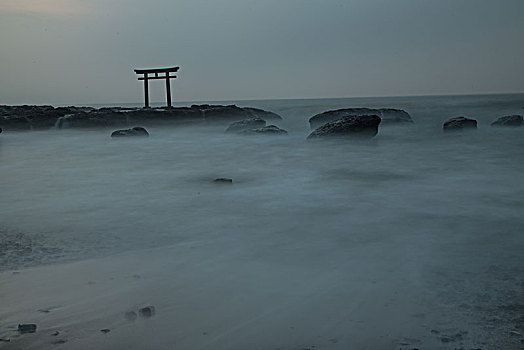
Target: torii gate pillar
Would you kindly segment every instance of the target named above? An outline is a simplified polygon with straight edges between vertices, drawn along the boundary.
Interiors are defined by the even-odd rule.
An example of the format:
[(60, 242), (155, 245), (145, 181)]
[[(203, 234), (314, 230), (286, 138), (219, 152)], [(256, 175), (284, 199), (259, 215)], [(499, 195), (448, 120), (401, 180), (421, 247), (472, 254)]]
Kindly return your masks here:
[[(166, 83), (167, 107), (172, 107), (171, 97), (171, 93), (170, 80), (176, 78), (176, 76), (171, 76), (169, 72), (177, 72), (179, 69), (179, 67), (173, 67), (169, 68), (164, 68), (142, 69), (136, 69), (134, 70), (136, 74), (141, 74), (144, 76), (137, 78), (144, 81), (144, 95), (145, 103), (144, 107), (149, 109), (149, 80), (161, 79), (165, 79)], [(164, 76), (159, 76), (159, 73), (164, 73)], [(149, 77), (149, 74), (154, 74), (154, 76)]]

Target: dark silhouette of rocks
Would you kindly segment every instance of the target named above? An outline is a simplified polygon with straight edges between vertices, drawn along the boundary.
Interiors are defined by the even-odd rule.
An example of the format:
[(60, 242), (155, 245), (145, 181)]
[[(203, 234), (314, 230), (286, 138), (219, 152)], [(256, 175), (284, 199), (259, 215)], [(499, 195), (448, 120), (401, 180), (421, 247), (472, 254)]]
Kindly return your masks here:
[(133, 128), (122, 130), (118, 130), (114, 131), (111, 135), (111, 137), (123, 137), (136, 136), (140, 136), (144, 137), (145, 136), (149, 136), (149, 134), (145, 128), (141, 127), (133, 127)]
[(342, 109), (327, 111), (314, 116), (309, 119), (310, 126), (312, 130), (316, 129), (324, 124), (349, 116), (377, 115), (381, 118), (382, 122), (381, 124), (406, 124), (413, 123), (413, 121), (409, 114), (405, 111), (400, 109), (384, 108), (377, 109), (365, 108), (346, 108)]
[(246, 111), (252, 115), (252, 117), (256, 118), (260, 118), (266, 120), (266, 119), (273, 120), (282, 120), (282, 117), (275, 113), (256, 108), (250, 107), (242, 107), (242, 109)]
[(239, 132), (240, 134), (245, 135), (287, 135), (288, 133), (287, 131), (278, 127), (274, 125), (269, 125), (267, 126), (258, 128), (248, 129), (243, 130)]
[(315, 130), (308, 136), (308, 139), (337, 136), (342, 137), (372, 138), (378, 133), (378, 127), (381, 122), (381, 118), (377, 115), (362, 115), (360, 116), (345, 116), (340, 119), (326, 123)]
[(508, 116), (504, 116), (499, 118), (493, 122), (492, 121), (491, 126), (521, 126), (523, 123), (523, 117), (520, 115), (512, 115)]
[(22, 334), (28, 333), (32, 333), (36, 332), (37, 326), (36, 324), (19, 324), (18, 327), (18, 331)]
[(477, 121), (473, 119), (468, 118), (461, 116), (457, 117), (455, 117), (450, 119), (443, 124), (443, 130), (446, 131), (454, 131), (468, 129), (476, 129), (477, 127)]
[(140, 309), (139, 308), (139, 313), (140, 317), (145, 318), (149, 318), (155, 315), (155, 307), (153, 306), (147, 306)]
[(128, 126), (134, 124), (166, 124), (224, 122), (229, 122), (252, 118), (275, 119), (283, 119), (275, 113), (254, 108), (244, 108), (233, 105), (226, 106), (218, 105), (194, 105), (190, 107), (164, 108), (128, 108), (116, 107), (95, 109), (91, 107), (61, 107), (55, 108), (51, 106), (8, 106), (2, 105), (0, 109), (0, 127), (6, 130), (24, 130), (76, 128), (90, 128)]
[(263, 119), (257, 117), (257, 118), (246, 119), (235, 122), (232, 123), (226, 130), (227, 133), (238, 133), (244, 130), (250, 129), (254, 129), (264, 127), (266, 126), (266, 121)]

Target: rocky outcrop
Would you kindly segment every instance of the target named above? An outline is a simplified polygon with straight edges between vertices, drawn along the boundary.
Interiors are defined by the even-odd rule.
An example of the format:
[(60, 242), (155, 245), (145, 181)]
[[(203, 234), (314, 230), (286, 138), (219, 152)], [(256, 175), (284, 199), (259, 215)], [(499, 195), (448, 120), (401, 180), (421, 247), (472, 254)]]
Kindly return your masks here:
[(117, 107), (96, 109), (89, 107), (61, 107), (55, 108), (51, 106), (0, 106), (0, 127), (6, 130), (15, 130), (79, 128), (90, 128), (128, 126), (135, 124), (167, 124), (225, 122), (264, 117), (264, 119), (282, 119), (274, 113), (254, 108), (243, 108), (233, 105), (226, 106), (218, 105), (194, 105), (190, 107), (164, 108), (127, 108)]
[(136, 136), (140, 136), (144, 137), (145, 136), (149, 136), (149, 134), (145, 128), (141, 127), (133, 127), (133, 128), (122, 130), (118, 130), (114, 131), (111, 135), (111, 137), (123, 137)]
[(243, 131), (244, 130), (261, 128), (266, 126), (266, 121), (263, 119), (257, 117), (257, 118), (246, 119), (232, 123), (226, 130), (227, 133), (238, 133)]
[(282, 117), (277, 114), (272, 112), (250, 107), (245, 107), (241, 108), (243, 109), (251, 114), (252, 116), (256, 118), (260, 118), (266, 120), (282, 120)]
[(455, 131), (467, 129), (476, 129), (477, 127), (477, 121), (475, 120), (461, 116), (459, 117), (455, 117), (450, 119), (443, 124), (443, 130), (446, 131)]
[(523, 123), (523, 117), (520, 115), (512, 115), (508, 116), (504, 116), (499, 118), (493, 122), (492, 121), (491, 126), (521, 126)]
[(287, 131), (278, 127), (274, 125), (269, 125), (264, 127), (251, 129), (246, 129), (241, 131), (240, 134), (245, 135), (256, 135), (254, 134), (263, 135), (287, 135), (288, 133)]
[(367, 138), (373, 138), (378, 132), (378, 127), (381, 122), (381, 118), (377, 115), (361, 115), (357, 116), (345, 116), (339, 119), (326, 123), (315, 130), (307, 137), (310, 139), (338, 136), (338, 137)]
[(405, 111), (400, 109), (384, 108), (377, 109), (365, 108), (345, 108), (343, 109), (333, 110), (321, 113), (314, 116), (309, 119), (311, 129), (313, 130), (329, 122), (334, 121), (349, 116), (353, 116), (376, 115), (380, 117), (382, 121), (382, 124), (406, 124), (413, 123), (413, 121), (409, 114)]

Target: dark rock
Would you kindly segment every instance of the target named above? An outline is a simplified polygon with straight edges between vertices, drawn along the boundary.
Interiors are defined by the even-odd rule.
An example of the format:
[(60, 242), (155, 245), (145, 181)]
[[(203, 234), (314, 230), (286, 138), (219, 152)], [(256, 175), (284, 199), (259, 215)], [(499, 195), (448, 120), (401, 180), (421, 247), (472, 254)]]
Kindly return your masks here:
[(462, 334), (458, 333), (454, 334), (448, 335), (442, 335), (440, 338), (441, 342), (445, 343), (454, 342), (462, 339)]
[(239, 133), (244, 135), (249, 134), (274, 135), (286, 135), (289, 133), (285, 130), (281, 129), (274, 125), (269, 125), (264, 127), (251, 129), (247, 129), (243, 130)]
[(145, 128), (141, 127), (134, 127), (130, 129), (120, 130), (118, 130), (114, 131), (111, 135), (111, 137), (116, 137), (135, 136), (149, 136), (149, 134)]
[(232, 183), (233, 181), (232, 179), (228, 178), (218, 178), (213, 181), (213, 182), (218, 183)]
[(192, 105), (191, 109), (199, 110), (201, 112), (203, 120), (213, 122), (227, 120), (239, 120), (246, 119), (252, 117), (252, 114), (245, 110), (235, 105), (222, 106), (222, 105), (206, 105)]
[(58, 119), (66, 115), (90, 110), (89, 108), (75, 107), (64, 107), (54, 108), (51, 106), (0, 106), (0, 125), (4, 128), (10, 130), (44, 129), (53, 127)]
[(226, 130), (227, 133), (238, 133), (244, 130), (249, 129), (254, 129), (264, 127), (266, 126), (266, 121), (262, 119), (257, 117), (257, 118), (246, 119), (232, 123)]
[(125, 318), (129, 321), (134, 321), (136, 320), (138, 316), (137, 316), (136, 312), (132, 311), (127, 311), (129, 312), (125, 312)]
[(149, 318), (155, 315), (155, 307), (153, 306), (149, 306), (139, 309), (139, 315), (144, 318)]
[(492, 121), (491, 126), (521, 126), (523, 123), (523, 117), (520, 115), (512, 115), (508, 116), (504, 116), (499, 118), (493, 122)]
[(18, 331), (23, 334), (28, 333), (32, 333), (36, 332), (37, 326), (36, 324), (19, 324), (18, 327)]
[(314, 116), (309, 119), (310, 126), (312, 130), (316, 129), (321, 126), (329, 122), (337, 120), (347, 116), (377, 115), (381, 118), (382, 124), (387, 123), (393, 124), (394, 123), (405, 124), (414, 123), (410, 116), (406, 111), (400, 109), (384, 108), (379, 109), (363, 108), (345, 108), (342, 109), (327, 111)]
[(10, 338), (0, 338), (0, 342), (10, 342), (11, 341)]
[(337, 120), (327, 123), (313, 131), (308, 137), (308, 139), (337, 136), (346, 136), (366, 138), (373, 138), (378, 132), (378, 127), (381, 121), (380, 117), (376, 115), (367, 115), (363, 116), (347, 116)]
[(106, 328), (107, 329), (101, 329), (100, 331), (105, 334), (109, 333), (111, 330)]
[(0, 132), (1, 134), (3, 130), (1, 129), (3, 128), (0, 128)]
[(248, 107), (243, 107), (241, 108), (248, 112), (254, 117), (257, 118), (265, 119), (269, 119), (282, 120), (282, 117), (275, 113), (256, 108)]
[(443, 130), (446, 131), (458, 130), (469, 129), (476, 129), (477, 127), (477, 121), (473, 119), (466, 118), (466, 117), (461, 116), (459, 117), (455, 117), (450, 119), (443, 124)]
[(253, 108), (242, 108), (235, 105), (224, 106), (220, 105), (194, 105), (190, 107), (164, 108), (131, 108), (113, 107), (96, 109), (89, 107), (61, 107), (55, 108), (51, 106), (0, 106), (0, 127), (6, 130), (16, 130), (78, 128), (88, 128), (124, 126), (147, 123), (151, 124), (166, 123), (172, 124), (234, 121), (252, 118), (281, 119), (277, 114), (259, 109)]

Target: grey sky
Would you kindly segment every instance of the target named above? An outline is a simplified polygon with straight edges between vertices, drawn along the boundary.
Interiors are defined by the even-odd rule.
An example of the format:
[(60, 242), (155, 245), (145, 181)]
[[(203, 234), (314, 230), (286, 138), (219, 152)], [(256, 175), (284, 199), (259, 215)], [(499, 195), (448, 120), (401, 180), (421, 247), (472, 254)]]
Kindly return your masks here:
[[(142, 87), (132, 69), (180, 65), (181, 69), (173, 85), (174, 101), (201, 100), (373, 96), (501, 92), (524, 92), (524, 0), (343, 0), (263, 0), (176, 0), (0, 0), (0, 104), (39, 103), (60, 104), (142, 102)], [(151, 84), (151, 101), (164, 100), (164, 83), (154, 80)]]

